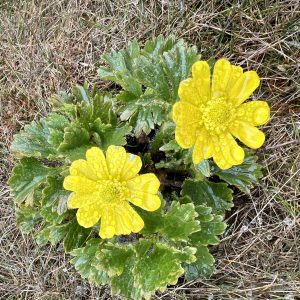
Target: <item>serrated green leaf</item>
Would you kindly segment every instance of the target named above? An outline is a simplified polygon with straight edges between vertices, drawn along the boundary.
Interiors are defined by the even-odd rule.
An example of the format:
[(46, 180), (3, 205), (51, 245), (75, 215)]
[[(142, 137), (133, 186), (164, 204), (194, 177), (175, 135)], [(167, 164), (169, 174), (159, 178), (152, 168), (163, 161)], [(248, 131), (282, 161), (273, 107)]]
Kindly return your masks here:
[(169, 245), (158, 242), (154, 244), (150, 241), (145, 240), (141, 240), (135, 245), (135, 249), (137, 257), (136, 264), (134, 267), (133, 272), (136, 282), (136, 286), (142, 290), (145, 297), (148, 297), (157, 289), (164, 291), (169, 284), (176, 284), (179, 277), (184, 273), (184, 269), (182, 268), (181, 264), (185, 262), (189, 263), (195, 261), (195, 255), (196, 249), (187, 247), (182, 250), (175, 249)]
[[(140, 50), (137, 44), (129, 44), (128, 48), (118, 52), (114, 51), (110, 54), (106, 54), (102, 57), (111, 66), (108, 68), (100, 68), (97, 73), (103, 78), (107, 80), (111, 80), (121, 85), (125, 91), (122, 91), (118, 98), (124, 105), (121, 109), (121, 120), (130, 120), (130, 124), (134, 126), (134, 132), (137, 137), (144, 133), (149, 134), (151, 130), (155, 128), (155, 125), (159, 125), (165, 120), (171, 109), (172, 105), (178, 98), (177, 92), (180, 81), (187, 78), (193, 63), (199, 58), (195, 47), (189, 48), (183, 40), (177, 40), (173, 37), (167, 38), (160, 36), (159, 37), (147, 42), (144, 48)], [(143, 86), (145, 93), (141, 92)]]
[(126, 262), (125, 267), (124, 265), (124, 270), (121, 275), (117, 276), (111, 278), (111, 286), (112, 294), (115, 295), (113, 294), (121, 295), (127, 299), (131, 299), (138, 300), (142, 299), (142, 290), (134, 284), (136, 284), (135, 278), (133, 275), (133, 270), (134, 266), (136, 263), (136, 258), (135, 256), (131, 256)]
[(159, 231), (161, 234), (165, 235), (170, 239), (176, 241), (187, 241), (190, 235), (200, 230), (199, 221), (196, 220), (197, 214), (194, 206), (192, 203), (184, 204), (180, 205), (177, 201), (173, 201), (170, 207), (166, 213), (163, 218), (163, 225)]
[(97, 132), (99, 135), (100, 141), (100, 145), (101, 149), (106, 150), (110, 145), (114, 145), (118, 146), (127, 144), (126, 143), (126, 135), (130, 133), (131, 131), (131, 126), (127, 125), (123, 125), (125, 126), (114, 128), (106, 128), (101, 132)]
[(185, 276), (187, 280), (190, 280), (197, 279), (200, 277), (207, 277), (211, 275), (214, 271), (214, 257), (209, 253), (209, 249), (205, 246), (197, 246), (197, 251), (195, 255), (197, 260), (194, 262), (185, 266)]
[(101, 260), (101, 269), (102, 269), (110, 276), (108, 277), (118, 276), (122, 274), (123, 273), (126, 262), (134, 253), (130, 246), (129, 245), (123, 246), (118, 245), (110, 243), (105, 245), (104, 245), (102, 249), (97, 253), (97, 257), (100, 262)]
[(90, 234), (92, 230), (92, 228), (85, 228), (79, 225), (75, 217), (72, 221), (70, 221), (65, 229), (66, 235), (64, 239), (64, 247), (66, 252), (69, 252), (74, 249), (82, 246)]
[(207, 204), (208, 206), (212, 207), (214, 213), (218, 213), (223, 214), (233, 206), (232, 199), (232, 190), (228, 188), (227, 184), (223, 183), (215, 183), (207, 181), (200, 181), (188, 179), (184, 181), (182, 188), (182, 195), (185, 196), (185, 195), (189, 196), (196, 205), (203, 205)]
[(90, 134), (85, 128), (80, 125), (80, 123), (74, 123), (70, 126), (65, 128), (64, 134), (64, 138), (63, 142), (59, 145), (58, 150), (60, 152), (64, 152), (68, 150), (73, 150), (89, 143), (90, 138)]
[(18, 165), (14, 167), (11, 178), (9, 180), (9, 184), (11, 188), (11, 193), (16, 203), (21, 203), (25, 201), (27, 204), (31, 204), (33, 200), (33, 196), (35, 191), (40, 185), (40, 184), (46, 180), (47, 176), (55, 175), (58, 171), (58, 169), (47, 167), (35, 158), (25, 158), (27, 157), (21, 159)]
[(65, 251), (68, 252), (72, 250), (82, 246), (88, 237), (91, 232), (92, 228), (84, 228), (80, 226), (77, 222), (76, 217), (74, 219), (65, 224), (57, 225), (52, 225), (46, 224), (43, 229), (36, 234), (36, 240), (39, 245), (42, 246), (49, 242), (54, 245), (63, 240), (64, 244)]
[(42, 200), (42, 206), (45, 207), (51, 207), (52, 210), (54, 210), (60, 215), (67, 211), (67, 202), (70, 195), (70, 192), (66, 191), (63, 187), (63, 178), (55, 177), (48, 177), (47, 180), (45, 188), (43, 189)]
[(159, 230), (163, 225), (162, 207), (164, 206), (164, 202), (163, 202), (158, 210), (151, 212), (142, 209), (138, 207), (135, 207), (135, 209), (144, 221), (144, 226), (141, 233), (144, 235), (151, 235), (158, 232)]
[(89, 280), (89, 282), (99, 285), (104, 284), (108, 282), (108, 275), (104, 271), (99, 269), (98, 266), (101, 265), (97, 257), (97, 254), (100, 250), (102, 246), (102, 242), (99, 238), (95, 238), (87, 241), (86, 245), (84, 247), (72, 250), (70, 253), (74, 258), (72, 258), (71, 263), (74, 264), (75, 269), (79, 272), (82, 277)]
[(21, 156), (26, 156), (47, 157), (52, 154), (56, 154), (56, 151), (48, 141), (48, 138), (50, 134), (46, 121), (42, 118), (39, 122), (32, 121), (30, 124), (26, 125), (23, 130), (19, 133), (15, 135), (11, 147), (11, 151), (15, 153), (16, 155)]
[(211, 213), (213, 208), (206, 206), (200, 205), (195, 207), (198, 214), (198, 219), (200, 222), (201, 230), (195, 233), (190, 236), (190, 241), (194, 244), (205, 245), (203, 246), (211, 245), (215, 245), (220, 243), (218, 236), (224, 232), (226, 228), (226, 223), (223, 222), (223, 216), (219, 215), (215, 215)]
[(32, 231), (35, 225), (39, 223), (42, 219), (42, 217), (39, 212), (35, 207), (21, 205), (20, 207), (16, 208), (16, 222), (17, 226), (21, 229), (22, 233), (27, 234)]
[(40, 213), (43, 217), (44, 221), (48, 222), (52, 224), (59, 224), (67, 217), (63, 214), (59, 214), (51, 207), (42, 207), (40, 211)]
[(235, 186), (245, 193), (250, 193), (250, 188), (252, 188), (254, 184), (257, 184), (262, 176), (261, 167), (257, 162), (257, 156), (252, 155), (248, 153), (243, 163), (225, 170), (222, 170), (215, 165), (212, 168), (212, 172), (216, 175), (221, 179), (225, 181), (231, 185)]

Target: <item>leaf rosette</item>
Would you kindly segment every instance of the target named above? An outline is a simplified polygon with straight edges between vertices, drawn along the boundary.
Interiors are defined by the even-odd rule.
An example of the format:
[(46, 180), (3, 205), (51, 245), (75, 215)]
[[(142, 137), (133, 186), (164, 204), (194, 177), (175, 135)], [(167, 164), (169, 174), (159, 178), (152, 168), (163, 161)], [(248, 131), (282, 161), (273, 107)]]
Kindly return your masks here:
[[(178, 141), (180, 115), (175, 108), (176, 125), (171, 119), (172, 107), (183, 100), (182, 83), (191, 73), (192, 67), (199, 58), (195, 47), (188, 47), (185, 41), (160, 37), (147, 42), (142, 49), (135, 40), (124, 50), (103, 55), (108, 66), (99, 68), (98, 73), (102, 79), (110, 80), (121, 86), (122, 90), (112, 94), (85, 85), (75, 87), (70, 93), (62, 92), (48, 99), (53, 111), (48, 115), (27, 125), (13, 139), (11, 150), (20, 160), (14, 168), (9, 182), (12, 196), (15, 202), (17, 224), (24, 233), (32, 233), (40, 246), (50, 243), (54, 245), (62, 243), (66, 252), (72, 256), (71, 262), (82, 277), (97, 285), (109, 284), (113, 293), (129, 299), (149, 298), (157, 291), (163, 292), (170, 285), (176, 284), (179, 277), (184, 276), (188, 280), (210, 276), (214, 270), (214, 258), (209, 245), (217, 245), (226, 228), (224, 216), (233, 206), (233, 186), (246, 193), (261, 178), (261, 170), (256, 157), (247, 151), (243, 163), (224, 170), (210, 160), (195, 161), (192, 149), (182, 149), (182, 135)], [(255, 118), (253, 114), (248, 113), (247, 118)]]

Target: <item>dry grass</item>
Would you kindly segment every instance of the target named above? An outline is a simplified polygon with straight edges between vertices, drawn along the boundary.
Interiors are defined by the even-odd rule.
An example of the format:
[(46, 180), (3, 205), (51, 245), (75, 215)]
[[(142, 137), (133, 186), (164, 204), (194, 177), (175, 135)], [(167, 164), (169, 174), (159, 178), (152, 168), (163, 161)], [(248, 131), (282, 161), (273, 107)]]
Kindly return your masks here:
[(300, 275), (299, 271), (300, 257), (300, 190), (300, 155), (299, 150), (300, 128), (300, 107), (299, 103), (300, 77), (299, 66), (300, 52), (300, 6), (298, 0), (274, 1), (228, 1), (224, 0), (200, 1), (160, 1), (56, 0), (25, 1), (1, 0), (0, 5), (0, 94), (1, 104), (0, 161), (1, 179), (0, 198), (0, 299), (109, 299), (109, 288), (98, 289), (81, 280), (60, 248), (50, 247), (38, 250), (30, 237), (23, 236), (15, 226), (14, 209), (6, 184), (13, 163), (8, 150), (12, 135), (28, 121), (46, 113), (48, 107), (43, 99), (59, 89), (68, 89), (75, 83), (81, 83), (85, 79), (107, 88), (107, 83), (101, 82), (95, 74), (102, 53), (111, 49), (121, 49), (130, 39), (135, 38), (142, 42), (155, 35), (171, 33), (184, 38), (190, 43), (197, 45), (203, 58), (227, 56), (231, 61), (258, 71), (262, 79), (262, 86), (255, 96), (268, 100), (272, 107), (272, 120), (264, 129), (267, 133), (266, 145), (258, 152), (265, 171), (261, 185), (252, 191), (251, 196), (237, 194), (235, 198), (236, 207), (228, 218), (230, 224), (222, 244), (214, 249), (217, 260), (217, 272), (210, 279), (182, 283), (153, 298), (166, 299), (294, 299), (300, 296)]

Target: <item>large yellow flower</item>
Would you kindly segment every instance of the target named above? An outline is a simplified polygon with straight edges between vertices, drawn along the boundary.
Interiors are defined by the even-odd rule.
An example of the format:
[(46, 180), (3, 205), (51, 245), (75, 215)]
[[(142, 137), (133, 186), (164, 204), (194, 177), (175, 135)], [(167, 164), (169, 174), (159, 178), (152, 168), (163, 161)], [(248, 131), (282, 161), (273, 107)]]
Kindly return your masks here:
[(80, 159), (73, 162), (70, 168), (70, 175), (64, 179), (64, 189), (73, 191), (68, 202), (68, 208), (79, 208), (77, 212), (77, 220), (80, 225), (87, 228), (95, 225), (101, 217), (100, 233), (99, 234), (101, 238), (110, 238), (116, 235), (127, 235), (133, 232), (138, 232), (144, 227), (144, 223), (142, 219), (128, 202), (148, 211), (153, 211), (159, 208), (161, 204), (159, 196), (157, 195), (160, 183), (156, 176), (151, 173), (138, 175), (142, 165), (140, 157), (126, 152), (123, 147), (113, 146), (109, 146), (105, 157), (103, 151), (96, 147), (93, 147), (86, 152), (86, 160)]
[(225, 59), (220, 59), (215, 64), (212, 77), (212, 83), (210, 86), (210, 69), (207, 61), (198, 61), (192, 67), (192, 78), (182, 81), (180, 84), (178, 92), (180, 100), (173, 107), (173, 119), (176, 124), (175, 137), (178, 144), (183, 148), (189, 148), (193, 147), (193, 162), (196, 164), (205, 159), (212, 157), (217, 165), (223, 170), (242, 163), (244, 159), (244, 149), (238, 145), (234, 138), (236, 137), (247, 146), (253, 149), (261, 147), (265, 139), (264, 133), (255, 127), (256, 126), (265, 124), (270, 118), (270, 112), (268, 104), (264, 101), (253, 101), (242, 104), (253, 92), (260, 85), (260, 79), (255, 71), (251, 71), (243, 72), (241, 67), (231, 65), (229, 61)]

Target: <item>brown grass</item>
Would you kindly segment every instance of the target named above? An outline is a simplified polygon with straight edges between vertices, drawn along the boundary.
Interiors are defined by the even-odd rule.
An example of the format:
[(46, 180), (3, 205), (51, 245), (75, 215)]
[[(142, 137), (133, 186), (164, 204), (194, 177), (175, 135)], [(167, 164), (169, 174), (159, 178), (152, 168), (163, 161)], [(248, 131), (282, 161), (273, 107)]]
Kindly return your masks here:
[(236, 206), (228, 220), (230, 225), (221, 244), (214, 249), (217, 262), (217, 271), (210, 279), (182, 283), (153, 298), (162, 299), (295, 299), (300, 296), (300, 240), (300, 190), (300, 154), (299, 150), (300, 130), (299, 81), (300, 37), (300, 7), (297, 0), (277, 1), (237, 1), (215, 0), (210, 1), (182, 0), (174, 1), (136, 0), (132, 1), (84, 0), (45, 0), (33, 1), (1, 0), (0, 5), (0, 97), (1, 101), (0, 164), (1, 175), (0, 200), (0, 299), (110, 299), (109, 288), (98, 289), (82, 280), (68, 262), (69, 257), (59, 248), (47, 247), (39, 250), (31, 238), (22, 235), (15, 225), (14, 209), (6, 184), (13, 162), (8, 149), (13, 133), (17, 132), (26, 122), (47, 112), (47, 105), (44, 99), (56, 91), (69, 88), (76, 83), (81, 83), (86, 79), (107, 89), (107, 83), (100, 81), (96, 74), (96, 68), (100, 65), (102, 52), (123, 48), (129, 40), (136, 38), (141, 42), (159, 34), (174, 34), (197, 46), (204, 59), (224, 56), (241, 65), (256, 70), (262, 78), (262, 86), (255, 96), (267, 100), (272, 108), (272, 120), (264, 129), (267, 134), (266, 144), (258, 153), (264, 168), (264, 177), (259, 186), (252, 190), (251, 196), (237, 194), (235, 198)]

